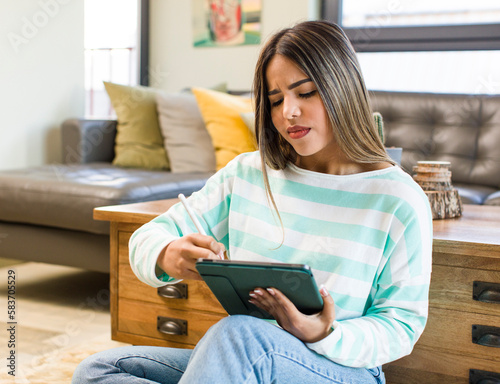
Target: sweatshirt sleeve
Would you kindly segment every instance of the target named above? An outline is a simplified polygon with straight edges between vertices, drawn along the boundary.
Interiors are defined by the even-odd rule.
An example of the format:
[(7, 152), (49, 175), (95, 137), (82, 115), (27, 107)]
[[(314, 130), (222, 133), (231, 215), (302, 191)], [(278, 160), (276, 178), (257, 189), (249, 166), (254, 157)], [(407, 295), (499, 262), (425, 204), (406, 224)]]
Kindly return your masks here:
[[(179, 281), (167, 275), (157, 265), (157, 259), (164, 248), (171, 242), (189, 233), (196, 233), (197, 231), (182, 204), (178, 203), (173, 206), (166, 212), (144, 225), (134, 232), (129, 241), (129, 252), (130, 264), (135, 275), (143, 282), (155, 288)], [(204, 187), (199, 191), (192, 194), (187, 200), (207, 235), (214, 237), (217, 241), (222, 243), (229, 250), (228, 239), (227, 219), (231, 189), (231, 171), (235, 165), (228, 165), (209, 179)]]
[(371, 293), (368, 299), (364, 316), (336, 321), (329, 336), (317, 342), (307, 344), (309, 348), (339, 364), (353, 367), (372, 368), (395, 360), (409, 354), (423, 331), (428, 317), (428, 298), (431, 270), (432, 236), (432, 219), (430, 213), (413, 218), (405, 226), (404, 232), (396, 239), (389, 239), (384, 254), (388, 255), (381, 264), (376, 278), (372, 285)]

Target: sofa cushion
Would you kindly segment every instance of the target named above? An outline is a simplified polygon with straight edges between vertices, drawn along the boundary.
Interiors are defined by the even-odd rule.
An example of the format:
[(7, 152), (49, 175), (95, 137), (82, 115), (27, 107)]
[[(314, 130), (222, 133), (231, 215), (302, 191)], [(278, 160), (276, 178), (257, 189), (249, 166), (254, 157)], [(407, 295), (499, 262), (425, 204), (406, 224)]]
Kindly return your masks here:
[(500, 206), (500, 191), (496, 191), (487, 197), (484, 202), (485, 205), (489, 205)]
[(452, 182), (488, 186), (497, 189), (500, 185), (500, 106), (500, 96), (438, 94), (371, 91), (371, 99), (374, 109), (383, 115), (387, 146), (403, 147), (402, 167), (408, 172), (412, 173), (412, 167), (422, 160), (451, 161)]
[(462, 202), (462, 204), (484, 204), (487, 199), (497, 190), (493, 188), (485, 186), (466, 184), (458, 183), (454, 183), (453, 187), (457, 189)]
[(214, 172), (216, 167), (215, 160), (215, 153), (211, 138), (206, 128), (195, 97), (192, 93), (172, 93), (160, 92), (156, 95), (159, 124), (164, 140), (164, 145), (167, 150), (171, 171), (175, 173), (192, 172)]
[(109, 223), (93, 220), (93, 211), (95, 207), (164, 199), (177, 197), (179, 193), (189, 194), (202, 188), (212, 173), (176, 173), (136, 169), (125, 169), (105, 163), (95, 163), (83, 165), (49, 165), (18, 170), (0, 172), (0, 221), (41, 225), (104, 234), (109, 233)]
[(115, 146), (115, 157), (112, 164), (124, 167), (151, 169), (169, 169), (168, 160), (158, 122), (156, 106), (156, 95), (157, 91), (151, 88), (142, 86), (128, 86), (105, 82), (105, 87), (117, 116), (117, 132)]
[(109, 273), (110, 265), (110, 245), (109, 235), (70, 230), (58, 228), (0, 221), (0, 233), (9, 235), (1, 239), (1, 258), (8, 258), (71, 266), (100, 272)]
[(210, 134), (215, 151), (216, 161), (216, 169), (218, 170), (225, 166), (227, 163), (239, 154), (256, 150), (257, 148), (255, 137), (243, 121), (241, 113), (252, 112), (252, 103), (250, 98), (228, 94), (206, 89), (198, 88), (193, 88), (192, 91), (195, 96), (209, 134)]

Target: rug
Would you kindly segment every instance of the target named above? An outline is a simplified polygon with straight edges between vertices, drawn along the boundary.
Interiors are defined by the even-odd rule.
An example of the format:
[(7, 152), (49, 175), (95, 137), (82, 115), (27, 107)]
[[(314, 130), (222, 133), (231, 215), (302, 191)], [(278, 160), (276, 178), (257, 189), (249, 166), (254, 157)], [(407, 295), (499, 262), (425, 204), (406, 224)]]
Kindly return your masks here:
[(91, 340), (83, 345), (75, 346), (68, 348), (56, 349), (45, 354), (27, 364), (21, 364), (16, 373), (16, 378), (7, 378), (7, 381), (0, 380), (0, 383), (19, 384), (67, 384), (71, 383), (71, 379), (74, 371), (79, 363), (87, 357), (95, 353), (117, 347), (128, 345), (110, 340), (104, 340), (100, 337), (94, 340)]
[[(0, 269), (0, 294), (0, 353), (2, 360), (0, 364), (0, 384), (38, 383), (68, 384), (77, 365), (85, 358), (94, 353), (127, 344), (111, 341), (111, 318), (109, 310), (110, 293), (109, 288), (109, 275), (68, 267), (29, 262), (21, 264), (5, 266)], [(12, 348), (8, 347), (10, 336), (7, 314), (8, 303), (12, 298), (8, 289), (8, 275), (15, 273), (14, 313), (15, 365), (15, 377), (8, 375), (8, 361), (5, 357), (9, 355)]]

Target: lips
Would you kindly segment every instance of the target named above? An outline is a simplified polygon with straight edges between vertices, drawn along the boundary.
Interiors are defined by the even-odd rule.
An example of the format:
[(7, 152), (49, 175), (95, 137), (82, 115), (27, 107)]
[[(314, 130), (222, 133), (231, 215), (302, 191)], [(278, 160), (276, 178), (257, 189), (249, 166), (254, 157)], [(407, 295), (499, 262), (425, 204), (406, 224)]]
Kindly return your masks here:
[(311, 129), (311, 128), (306, 127), (302, 126), (299, 126), (295, 125), (297, 126), (288, 127), (287, 130), (288, 133), (291, 139), (299, 139), (307, 135)]

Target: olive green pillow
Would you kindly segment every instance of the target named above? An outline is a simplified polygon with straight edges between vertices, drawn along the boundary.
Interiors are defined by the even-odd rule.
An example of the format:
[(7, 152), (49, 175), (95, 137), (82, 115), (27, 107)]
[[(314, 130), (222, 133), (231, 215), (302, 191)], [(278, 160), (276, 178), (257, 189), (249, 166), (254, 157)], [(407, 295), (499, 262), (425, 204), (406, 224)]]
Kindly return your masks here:
[(169, 164), (158, 121), (156, 106), (156, 95), (157, 91), (151, 88), (142, 86), (128, 86), (104, 82), (105, 87), (117, 116), (117, 134), (115, 142), (115, 157), (112, 164), (119, 166), (135, 168), (156, 169), (169, 169)]

